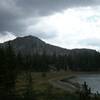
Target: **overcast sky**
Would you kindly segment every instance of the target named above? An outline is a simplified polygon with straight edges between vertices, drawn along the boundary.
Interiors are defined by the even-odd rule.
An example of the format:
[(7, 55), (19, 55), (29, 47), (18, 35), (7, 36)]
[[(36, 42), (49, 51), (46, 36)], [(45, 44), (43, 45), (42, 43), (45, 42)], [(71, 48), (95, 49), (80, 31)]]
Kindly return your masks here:
[(0, 42), (3, 42), (8, 40), (13, 39), (19, 36), (23, 36), (30, 35), (36, 36), (40, 38), (49, 43), (66, 48), (90, 48), (99, 50), (100, 48), (100, 0), (0, 0)]

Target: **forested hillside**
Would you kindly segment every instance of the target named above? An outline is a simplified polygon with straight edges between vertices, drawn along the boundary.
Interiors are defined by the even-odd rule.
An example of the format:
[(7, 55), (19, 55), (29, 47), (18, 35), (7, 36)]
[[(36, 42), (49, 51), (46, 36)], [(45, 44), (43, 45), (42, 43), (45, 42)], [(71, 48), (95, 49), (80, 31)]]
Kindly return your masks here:
[[(61, 69), (65, 70), (70, 69), (70, 70), (83, 71), (95, 71), (100, 69), (100, 53), (95, 50), (87, 49), (75, 49), (69, 50), (71, 49), (65, 49), (55, 46), (48, 44), (36, 37), (31, 36), (27, 36), (25, 37), (16, 38), (15, 40), (10, 41), (0, 44), (1, 48), (1, 54), (0, 59), (4, 61), (0, 61), (2, 62), (6, 62), (2, 64), (6, 64), (7, 62), (7, 65), (11, 64), (16, 63), (17, 68), (24, 69), (22, 70), (28, 69), (32, 69), (34, 71), (44, 71), (57, 70), (57, 71)], [(11, 59), (11, 63), (7, 61), (9, 60), (7, 59)], [(13, 57), (10, 56), (10, 53), (11, 53)], [(3, 60), (2, 58), (3, 56)], [(9, 50), (10, 48), (10, 51)], [(13, 61), (14, 60), (16, 61)]]

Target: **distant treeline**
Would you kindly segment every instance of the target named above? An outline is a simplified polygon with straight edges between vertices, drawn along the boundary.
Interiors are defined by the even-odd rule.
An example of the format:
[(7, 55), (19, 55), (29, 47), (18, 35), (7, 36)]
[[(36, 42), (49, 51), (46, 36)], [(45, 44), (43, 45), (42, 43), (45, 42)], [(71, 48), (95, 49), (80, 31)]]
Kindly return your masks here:
[(98, 71), (100, 68), (100, 53), (98, 52), (91, 53), (87, 52), (83, 53), (78, 53), (73, 55), (73, 54), (60, 55), (56, 55), (56, 53), (55, 53), (52, 55), (47, 55), (45, 50), (43, 53), (43, 54), (40, 55), (38, 52), (32, 55), (22, 55), (20, 52), (16, 54), (16, 53), (13, 48), (10, 44), (9, 42), (7, 47), (4, 47), (0, 48), (0, 69), (7, 69), (16, 70), (14, 69), (19, 70), (28, 70), (44, 72), (49, 71), (56, 71), (63, 70), (67, 70), (71, 69), (69, 70), (82, 71)]

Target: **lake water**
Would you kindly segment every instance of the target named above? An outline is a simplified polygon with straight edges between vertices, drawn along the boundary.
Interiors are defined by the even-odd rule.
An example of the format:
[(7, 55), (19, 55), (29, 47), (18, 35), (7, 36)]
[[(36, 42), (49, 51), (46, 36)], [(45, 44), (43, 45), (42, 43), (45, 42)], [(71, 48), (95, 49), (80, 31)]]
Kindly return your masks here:
[(78, 75), (74, 78), (69, 80), (71, 80), (73, 82), (77, 82), (81, 84), (85, 83), (83, 82), (86, 81), (88, 86), (91, 88), (92, 92), (92, 93), (96, 93), (98, 91), (100, 94), (100, 74), (94, 74), (90, 75), (92, 74), (87, 75), (89, 74), (85, 75), (81, 74), (83, 75)]

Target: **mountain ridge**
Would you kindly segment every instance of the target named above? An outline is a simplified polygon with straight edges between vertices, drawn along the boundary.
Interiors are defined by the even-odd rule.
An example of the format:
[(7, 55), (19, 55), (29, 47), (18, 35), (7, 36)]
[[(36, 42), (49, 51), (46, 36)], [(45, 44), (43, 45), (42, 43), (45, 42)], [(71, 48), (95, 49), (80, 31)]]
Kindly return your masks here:
[(37, 53), (37, 51), (40, 55), (41, 54), (44, 52), (48, 54), (53, 55), (55, 52), (57, 55), (61, 54), (59, 55), (68, 54), (66, 53), (70, 50), (64, 48), (58, 47), (47, 43), (38, 38), (39, 37), (32, 36), (28, 35), (30, 36), (21, 37), (17, 37), (16, 39), (5, 42), (0, 44), (1, 46), (5, 46), (5, 48), (8, 44), (9, 42), (10, 44), (14, 49), (16, 52), (21, 52), (23, 54), (30, 54)]
[(87, 52), (92, 54), (93, 53), (97, 52), (96, 50), (84, 48), (80, 49), (76, 48), (78, 49), (68, 49), (56, 46), (53, 45), (45, 42), (37, 37), (30, 35), (29, 36), (19, 37), (16, 38), (16, 39), (5, 42), (0, 44), (0, 46), (6, 47), (8, 44), (9, 42), (10, 44), (14, 49), (17, 53), (20, 52), (23, 54), (29, 54), (31, 55), (35, 53), (43, 54), (44, 52), (49, 55), (54, 55), (52, 54), (61, 55), (66, 55), (73, 54), (74, 56), (75, 52), (77, 54), (78, 52), (78, 54), (82, 53), (86, 53)]

